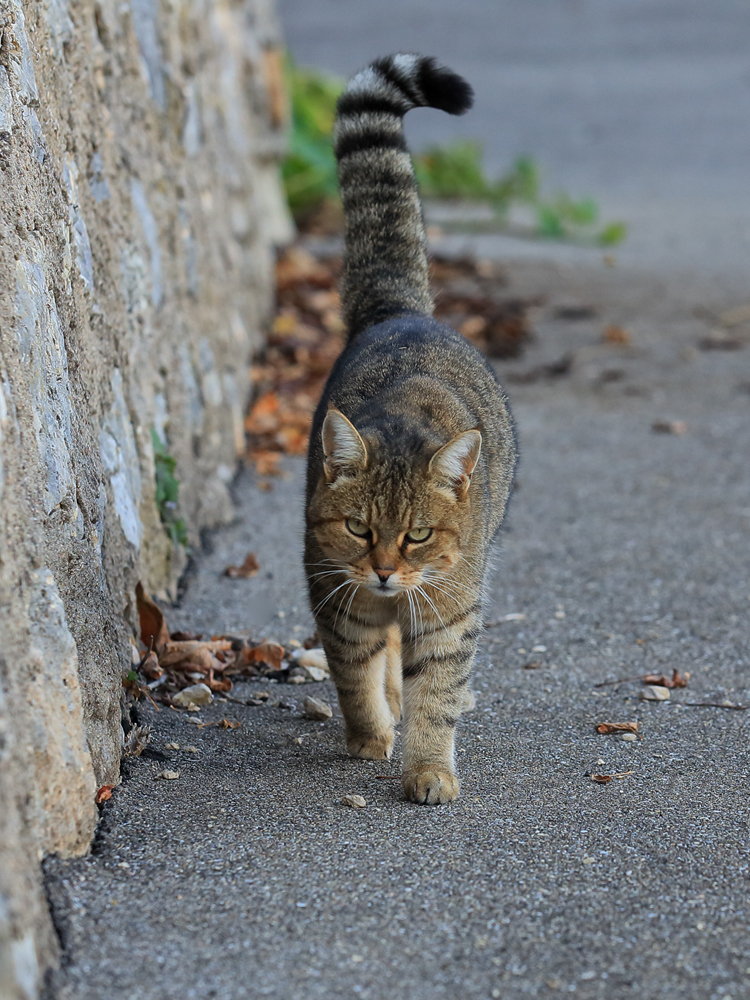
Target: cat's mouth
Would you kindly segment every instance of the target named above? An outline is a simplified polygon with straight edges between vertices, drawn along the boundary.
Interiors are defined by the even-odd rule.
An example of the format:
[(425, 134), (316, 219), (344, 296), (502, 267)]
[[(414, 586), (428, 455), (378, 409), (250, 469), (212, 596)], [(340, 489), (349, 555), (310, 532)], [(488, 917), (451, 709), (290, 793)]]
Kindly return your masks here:
[(393, 585), (386, 582), (387, 583), (367, 584), (369, 591), (382, 597), (391, 597), (395, 596), (401, 592), (401, 588)]

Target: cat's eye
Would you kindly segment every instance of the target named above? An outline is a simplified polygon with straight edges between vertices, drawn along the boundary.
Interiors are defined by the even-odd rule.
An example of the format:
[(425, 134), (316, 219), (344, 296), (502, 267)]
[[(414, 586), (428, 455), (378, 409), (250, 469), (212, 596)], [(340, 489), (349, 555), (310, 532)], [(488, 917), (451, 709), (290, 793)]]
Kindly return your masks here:
[(370, 532), (369, 526), (358, 520), (353, 518), (349, 518), (345, 522), (347, 530), (354, 535), (358, 537), (366, 537)]
[(416, 543), (424, 542), (430, 538), (432, 534), (432, 529), (423, 527), (413, 529), (405, 535), (407, 542)]

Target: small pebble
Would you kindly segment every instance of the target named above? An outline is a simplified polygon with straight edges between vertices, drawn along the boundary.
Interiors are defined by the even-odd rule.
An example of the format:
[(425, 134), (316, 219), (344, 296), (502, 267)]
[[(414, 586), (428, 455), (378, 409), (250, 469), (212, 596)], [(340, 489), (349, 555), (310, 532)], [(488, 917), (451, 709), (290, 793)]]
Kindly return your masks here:
[(326, 720), (331, 718), (333, 713), (331, 707), (326, 703), (315, 698), (308, 697), (303, 700), (303, 710), (306, 717), (313, 720), (320, 721)]
[(178, 750), (181, 748), (180, 747), (179, 743), (175, 742), (171, 742), (167, 744), (166, 745), (166, 749), (174, 750)]
[(124, 869), (129, 869), (130, 867), (129, 863), (127, 862), (122, 862), (118, 863), (117, 867)]
[(673, 421), (657, 420), (652, 425), (653, 432), (678, 435), (686, 433), (687, 427), (684, 421), (678, 420)]
[(291, 658), (300, 666), (318, 668), (328, 672), (328, 666), (325, 651), (321, 648), (314, 648), (310, 649), (298, 648), (291, 654)]
[(312, 681), (319, 682), (329, 679), (330, 675), (327, 669), (324, 669), (320, 667), (310, 666), (305, 666), (305, 672)]
[(348, 794), (343, 796), (341, 802), (345, 805), (354, 808), (362, 808), (366, 806), (366, 799), (360, 795), (352, 794)]
[(193, 746), (185, 746), (183, 749), (184, 752), (193, 753), (197, 754), (199, 751), (197, 747)]
[(197, 709), (198, 706), (209, 704), (213, 699), (213, 695), (210, 689), (207, 685), (200, 683), (186, 688), (176, 694), (172, 698), (172, 703), (179, 707), (188, 708), (193, 706)]
[(632, 742), (637, 740), (637, 736), (635, 733), (627, 732), (623, 732), (618, 734), (621, 741)]
[(640, 695), (640, 700), (659, 701), (665, 701), (670, 699), (670, 690), (662, 686), (652, 685), (648, 685), (641, 690)]
[(165, 770), (155, 777), (156, 779), (175, 780), (179, 778), (179, 772), (169, 770)]

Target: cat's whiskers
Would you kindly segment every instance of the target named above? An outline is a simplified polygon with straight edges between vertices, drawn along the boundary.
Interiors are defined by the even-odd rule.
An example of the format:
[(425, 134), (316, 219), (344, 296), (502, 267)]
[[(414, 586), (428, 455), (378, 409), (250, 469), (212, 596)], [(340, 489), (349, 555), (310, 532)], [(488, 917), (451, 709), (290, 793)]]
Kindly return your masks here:
[[(417, 596), (413, 589), (410, 591), (413, 595), (416, 615), (419, 617), (419, 629), (418, 634), (419, 638), (422, 638), (424, 634), (424, 623), (421, 606)], [(416, 629), (416, 619), (415, 621), (415, 631)]]
[(350, 597), (344, 617), (347, 618), (350, 612), (353, 601), (356, 595), (358, 589), (359, 589), (357, 584), (354, 584), (354, 589)]
[[(416, 616), (414, 608), (414, 599), (410, 590), (405, 591), (409, 603), (410, 625), (410, 637), (412, 641), (417, 638), (416, 629)], [(421, 636), (421, 630), (420, 632), (420, 638)]]
[(350, 580), (345, 581), (329, 593), (316, 607), (312, 612), (313, 616), (317, 615), (320, 611), (331, 598), (343, 588), (351, 584)]
[[(334, 631), (336, 630), (339, 618), (344, 601), (350, 596), (347, 589), (342, 596), (338, 604), (336, 614), (334, 621)], [(353, 588), (351, 595), (352, 600), (357, 589), (357, 585), (353, 581), (349, 581), (349, 586)], [(349, 609), (348, 607), (344, 615), (344, 620), (347, 617)]]
[(308, 574), (308, 580), (316, 579), (324, 577), (331, 576), (339, 575), (346, 572), (346, 570), (342, 568), (342, 569), (323, 571), (316, 573), (312, 574)]
[(460, 607), (464, 602), (458, 599), (466, 596), (473, 597), (475, 592), (474, 589), (460, 583), (460, 582), (444, 576), (436, 577), (425, 572), (423, 576), (424, 583), (453, 601)]
[(478, 568), (476, 562), (469, 559), (461, 553), (458, 553), (458, 558), (460, 559), (468, 565), (474, 573), (481, 577), (484, 571), (483, 569)]
[(424, 597), (445, 629), (445, 623), (442, 617), (439, 613), (435, 605), (423, 589), (418, 585), (415, 589), (415, 594), (420, 594)]

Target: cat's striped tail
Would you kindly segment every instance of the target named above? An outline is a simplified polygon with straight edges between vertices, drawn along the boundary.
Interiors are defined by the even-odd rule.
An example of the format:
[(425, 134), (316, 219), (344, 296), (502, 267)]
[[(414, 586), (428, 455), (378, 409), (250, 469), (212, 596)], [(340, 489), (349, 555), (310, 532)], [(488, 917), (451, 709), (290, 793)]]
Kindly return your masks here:
[(368, 326), (398, 314), (414, 312), (430, 315), (434, 306), (429, 292), (425, 234), (418, 190), (403, 131), (403, 114), (415, 107), (434, 107), (458, 115), (472, 107), (473, 90), (461, 77), (431, 59), (409, 54), (397, 54), (378, 60), (352, 78), (338, 102), (334, 138), (340, 188), (346, 221), (346, 243), (341, 300), (350, 338)]

